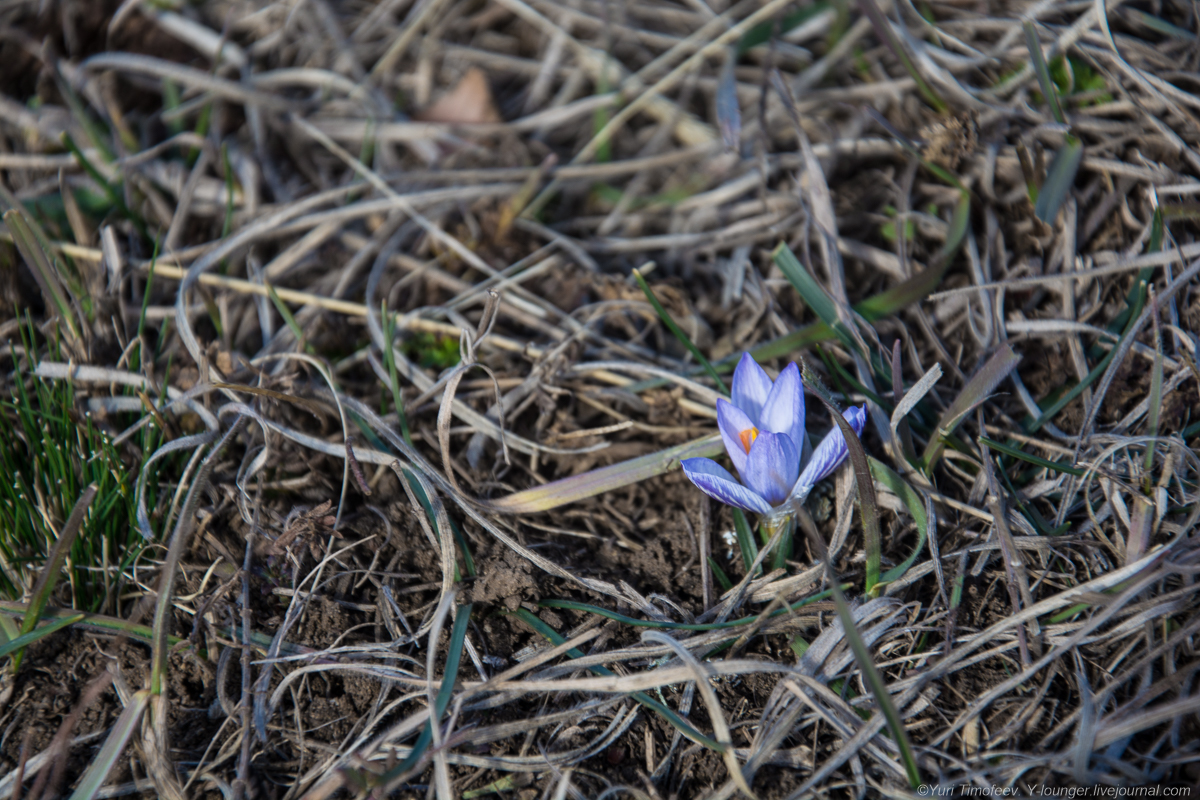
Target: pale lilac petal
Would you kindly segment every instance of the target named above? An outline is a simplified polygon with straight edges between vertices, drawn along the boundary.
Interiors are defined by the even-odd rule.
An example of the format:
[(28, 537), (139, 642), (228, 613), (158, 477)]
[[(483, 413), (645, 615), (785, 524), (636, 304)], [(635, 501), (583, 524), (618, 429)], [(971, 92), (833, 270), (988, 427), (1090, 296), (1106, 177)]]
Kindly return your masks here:
[(782, 503), (788, 496), (796, 480), (799, 469), (799, 454), (788, 435), (762, 431), (752, 445), (742, 477), (748, 487), (772, 506)]
[(797, 365), (793, 361), (782, 371), (772, 387), (762, 408), (759, 419), (759, 429), (788, 435), (799, 454), (803, 444), (805, 414), (803, 386)]
[(699, 488), (709, 496), (723, 503), (756, 513), (768, 513), (772, 508), (764, 499), (737, 482), (730, 473), (714, 461), (707, 458), (690, 458), (682, 461), (681, 465), (688, 478)]
[(725, 448), (739, 474), (744, 472), (747, 456), (747, 451), (744, 447), (740, 437), (741, 432), (755, 427), (749, 417), (732, 403), (720, 397), (716, 404), (718, 425)]
[[(835, 426), (823, 439), (813, 452), (812, 456), (796, 482), (796, 489), (792, 494), (805, 487), (809, 489), (836, 469), (848, 455), (848, 449), (840, 427)], [(861, 435), (866, 419), (865, 407), (851, 407), (844, 412), (843, 416), (857, 435)]]
[(772, 381), (762, 368), (749, 353), (744, 353), (734, 372), (731, 388), (732, 403), (740, 409), (759, 427), (760, 415), (763, 406), (772, 387)]

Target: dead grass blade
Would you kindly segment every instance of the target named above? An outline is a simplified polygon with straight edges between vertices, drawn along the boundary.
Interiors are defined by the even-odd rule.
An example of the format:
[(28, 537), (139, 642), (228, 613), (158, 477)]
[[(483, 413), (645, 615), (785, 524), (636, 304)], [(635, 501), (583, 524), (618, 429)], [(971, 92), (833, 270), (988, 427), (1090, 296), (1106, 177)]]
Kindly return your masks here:
[[(1089, 404), (1081, 430), (1076, 451), (1076, 460), (1085, 440), (1090, 438), (1097, 413), (1116, 376), (1116, 372), (1133, 345), (1135, 338), (1150, 318), (1153, 309), (1148, 309), (1131, 319), (1124, 335), (1118, 346), (1111, 351), (1107, 366), (1093, 397), (1093, 402)], [(1168, 301), (1179, 289), (1187, 284), (1200, 273), (1200, 260), (1195, 260), (1157, 296), (1160, 303)]]
[(125, 708), (112, 727), (109, 734), (100, 750), (91, 762), (69, 800), (91, 800), (99, 796), (104, 783), (131, 739), (137, 731), (143, 715), (149, 705), (152, 692), (148, 689), (143, 689), (134, 693), (132, 700)]
[(643, 634), (643, 639), (668, 646), (683, 663), (693, 670), (696, 676), (695, 685), (708, 711), (713, 726), (716, 741), (723, 745), (722, 755), (731, 779), (745, 795), (753, 800), (758, 798), (751, 789), (736, 758), (728, 725), (724, 717), (722, 706), (709, 682), (709, 675), (699, 660), (670, 635), (657, 631), (648, 631)]
[[(652, 699), (642, 691), (632, 691), (629, 696), (641, 705), (657, 713), (690, 740), (717, 752), (724, 752), (729, 746), (704, 735), (662, 703)], [(514, 614), (533, 629), (556, 645), (562, 644), (566, 639), (525, 609), (518, 609)], [(595, 674), (606, 677), (617, 675), (612, 671), (602, 666), (589, 666), (588, 669)], [(568, 653), (574, 658), (580, 658), (584, 655), (577, 650)], [(689, 677), (692, 672), (688, 669)]]
[[(1019, 613), (1022, 605), (1031, 605), (1032, 599), (1025, 564), (1017, 552), (1006, 517), (1006, 507), (1004, 496), (997, 480), (991, 455), (982, 447), (980, 454), (989, 491), (989, 507), (992, 513), (994, 529), (1000, 544), (1010, 601), (1014, 615)], [(1036, 620), (1030, 622), (1027, 639), (1026, 628), (1018, 628), (1017, 632), (1022, 664), (1028, 666), (1031, 660), (1030, 651), (1040, 654), (1041, 648), (1038, 638), (1040, 633)], [(976, 412), (982, 428), (982, 412)]]
[(73, 337), (81, 338), (82, 326), (73, 309), (62, 280), (57, 258), (51, 249), (41, 246), (46, 238), (37, 236), (35, 225), (18, 205), (11, 208), (4, 213), (4, 220), (14, 241), (47, 299), (56, 309)]
[[(19, 598), (43, 565), (7, 533), (32, 512), (59, 531), (89, 480), (101, 485), (60, 573), (101, 590), (102, 615), (0, 599), (1, 652), (27, 654), (0, 692), (14, 772), (0, 780), (0, 796), (30, 777), (36, 795), (140, 793), (245, 797), (269, 783), (287, 800), (340, 794), (702, 797), (909, 794), (914, 775), (950, 786), (1168, 785), (1189, 775), (1200, 618), (1195, 389), (1200, 132), (1191, 75), (1195, 14), (1176, 1), (1145, 10), (1020, 0), (1003, 14), (872, 0), (853, 19), (846, 2), (656, 0), (655, 4), (500, 0), (261, 3), (223, 18), (210, 3), (173, 10), (27, 1), (0, 7), (0, 191), (11, 220), (0, 234), (0, 424), (1, 493), (0, 594)], [(680, 457), (720, 454), (711, 408), (737, 354), (792, 361), (815, 343), (841, 402), (871, 403), (872, 430), (848, 467), (812, 489), (796, 522), (830, 549), (793, 547), (791, 526), (750, 523), (702, 497), (674, 468)], [(20, 730), (53, 730), (61, 704), (52, 675), (97, 663), (113, 653), (41, 754), (19, 757)], [(66, 746), (84, 714), (120, 721), (102, 752)], [(223, 718), (195, 713), (179, 658), (203, 670)], [(864, 570), (868, 594), (835, 603), (826, 570)], [(629, 269), (657, 263), (650, 308)], [(191, 55), (187, 66), (144, 54), (174, 40)], [(126, 517), (93, 542), (93, 522), (116, 509)], [(155, 599), (155, 624), (136, 624), (139, 598)], [(43, 466), (61, 447), (85, 443), (61, 468)], [(79, 483), (75, 463), (114, 469)], [(153, 683), (138, 695), (123, 676), (145, 672)], [(911, 748), (888, 733), (903, 723)]]
[(740, 151), (742, 124), (741, 114), (737, 94), (737, 88), (734, 69), (737, 61), (738, 51), (732, 48), (726, 57), (720, 73), (716, 95), (716, 114), (722, 141), (726, 150), (732, 152)]
[(694, 457), (713, 457), (723, 452), (724, 448), (719, 435), (713, 435), (586, 473), (552, 482), (490, 501), (490, 507), (500, 512), (514, 514), (544, 511), (642, 481), (676, 468), (681, 460)]
[(922, 455), (923, 471), (930, 475), (945, 446), (945, 441), (972, 410), (982, 404), (995, 389), (1016, 367), (1021, 359), (1009, 344), (1004, 344), (987, 361), (962, 389), (951, 405), (943, 414)]
[[(900, 392), (903, 386), (898, 356), (892, 362), (893, 393), (897, 401), (890, 420), (893, 448), (895, 453), (893, 461), (903, 474), (912, 471), (916, 457), (905, 418), (937, 383), (942, 378), (942, 370), (940, 364), (935, 363), (910, 390), (901, 396)], [(899, 340), (896, 341), (897, 347), (894, 351), (898, 355)]]

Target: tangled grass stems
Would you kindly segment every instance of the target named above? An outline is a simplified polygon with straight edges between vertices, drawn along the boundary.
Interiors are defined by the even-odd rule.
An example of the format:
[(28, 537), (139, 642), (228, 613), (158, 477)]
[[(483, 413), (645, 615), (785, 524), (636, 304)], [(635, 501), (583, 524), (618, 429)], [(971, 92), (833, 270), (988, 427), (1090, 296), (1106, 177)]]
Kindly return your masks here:
[[(1186, 81), (1190, 17), (1175, 3), (1147, 12), (1054, 2), (985, 18), (938, 4), (849, 24), (844, 4), (666, 2), (613, 15), (595, 3), (278, 4), (255, 0), (253, 12), (219, 21), (208, 6), (68, 13), (69, 4), (8, 3), (0, 16), (18, 55), (3, 64), (0, 166), (7, 222), (0, 234), (0, 357), (15, 436), (0, 442), (4, 653), (25, 649), (21, 671), (0, 685), (0, 722), (8, 729), (60, 729), (56, 744), (24, 757), (0, 741), (12, 788), (249, 795), (276, 784), (293, 797), (395, 792), (474, 797), (493, 791), (596, 798), (635, 789), (648, 795), (798, 797), (844, 785), (854, 793), (907, 791), (915, 775), (1028, 790), (1035, 784), (1185, 781), (1195, 724), (1196, 419), (1196, 138)], [(744, 351), (775, 372), (820, 342), (812, 371), (870, 414), (860, 462), (813, 487), (800, 538), (764, 525), (755, 543), (748, 520), (705, 501), (674, 469), (680, 458), (719, 457), (714, 391)], [(118, 693), (58, 696), (44, 677), (67, 665), (110, 676)], [(87, 701), (109, 724), (101, 752), (61, 756)], [(61, 570), (45, 562), (84, 486), (99, 488)], [(130, 767), (125, 744), (138, 736), (146, 779), (105, 787)], [(837, 623), (827, 570), (849, 595)], [(156, 603), (154, 625), (132, 625), (147, 597)], [(39, 571), (58, 585), (30, 604)], [(629, 267), (656, 262), (639, 286)], [(128, 647), (102, 640), (128, 628)]]

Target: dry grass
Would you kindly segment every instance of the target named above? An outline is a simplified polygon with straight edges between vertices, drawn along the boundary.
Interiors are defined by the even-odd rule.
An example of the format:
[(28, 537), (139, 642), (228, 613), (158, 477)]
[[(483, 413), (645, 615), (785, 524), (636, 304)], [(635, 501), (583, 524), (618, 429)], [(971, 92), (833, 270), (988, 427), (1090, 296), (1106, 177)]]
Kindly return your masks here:
[[(423, 0), (167, 3), (14, 0), (0, 6), (0, 179), (52, 239), (69, 305), (59, 309), (21, 263), (11, 219), (0, 248), (5, 397), (40, 380), (72, 384), (62, 416), (104, 428), (129, 469), (120, 490), (153, 499), (124, 529), (149, 533), (68, 568), (104, 573), (87, 618), (41, 642), (0, 686), (0, 793), (51, 794), (80, 780), (112, 724), (133, 739), (107, 775), (116, 792), (169, 797), (655, 797), (913, 796), (901, 758), (828, 598), (824, 569), (801, 539), (786, 569), (747, 570), (730, 538), (734, 520), (672, 471), (548, 510), (520, 492), (712, 434), (716, 386), (668, 332), (629, 275), (639, 267), (682, 331), (715, 363), (751, 349), (776, 368), (802, 356), (846, 402), (869, 403), (866, 451), (905, 479), (904, 492), (878, 484), (885, 570), (921, 551), (904, 574), (865, 597), (861, 512), (849, 466), (815, 494), (802, 525), (822, 537), (929, 784), (1018, 787), (1195, 783), (1200, 706), (1197, 417), (1200, 243), (1196, 8), (1184, 2), (1110, 5), (1103, 25), (1094, 3), (895, 4), (892, 32), (948, 111), (935, 111), (857, 5), (709, 0)], [(1030, 194), (1068, 138), (1043, 99), (1021, 27), (1033, 19), (1083, 154), (1077, 177), (1049, 225), (1036, 218)], [(782, 240), (823, 288), (848, 337), (832, 338), (770, 256)], [(10, 508), (50, 540), (75, 500), (49, 490)], [(46, 547), (20, 542), (3, 547), (5, 574), (31, 591)], [(880, 312), (861, 302), (945, 266), (944, 278)], [(1021, 361), (997, 386), (981, 368), (1010, 349)], [(44, 446), (5, 409), (17, 453)], [(971, 201), (964, 234), (952, 222), (962, 195)], [(81, 600), (61, 588), (46, 618)], [(19, 620), (28, 607), (15, 595), (0, 611)], [(926, 165), (895, 139), (916, 140)], [(810, 402), (810, 429), (829, 424)]]

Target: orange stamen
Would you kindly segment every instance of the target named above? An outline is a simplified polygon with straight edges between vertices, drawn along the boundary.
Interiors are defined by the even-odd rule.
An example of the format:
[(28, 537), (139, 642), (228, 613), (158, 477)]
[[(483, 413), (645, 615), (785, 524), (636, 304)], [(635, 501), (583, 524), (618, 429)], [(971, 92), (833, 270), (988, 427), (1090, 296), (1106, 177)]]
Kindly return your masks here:
[(752, 444), (758, 436), (759, 432), (757, 428), (752, 427), (740, 432), (739, 438), (747, 454), (749, 453)]

